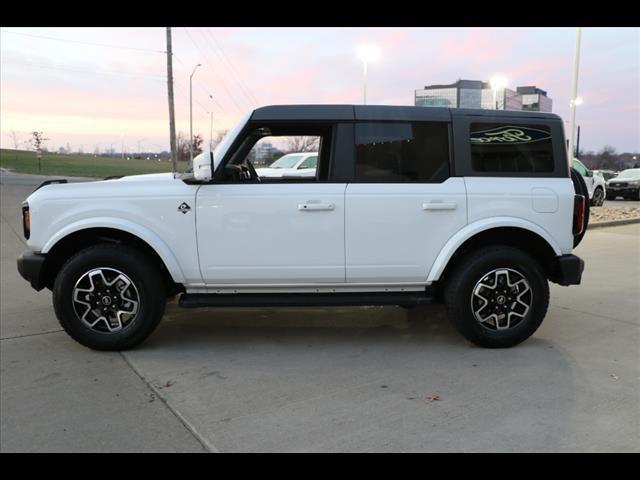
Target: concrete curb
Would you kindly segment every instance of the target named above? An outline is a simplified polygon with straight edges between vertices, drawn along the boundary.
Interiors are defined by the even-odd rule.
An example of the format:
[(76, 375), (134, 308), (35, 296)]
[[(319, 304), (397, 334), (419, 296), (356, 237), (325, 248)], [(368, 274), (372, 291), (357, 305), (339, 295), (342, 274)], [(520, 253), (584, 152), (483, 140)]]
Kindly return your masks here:
[(609, 227), (614, 226), (618, 226), (630, 224), (640, 223), (640, 217), (634, 218), (618, 220), (606, 221), (603, 222), (589, 223), (587, 230), (598, 228)]

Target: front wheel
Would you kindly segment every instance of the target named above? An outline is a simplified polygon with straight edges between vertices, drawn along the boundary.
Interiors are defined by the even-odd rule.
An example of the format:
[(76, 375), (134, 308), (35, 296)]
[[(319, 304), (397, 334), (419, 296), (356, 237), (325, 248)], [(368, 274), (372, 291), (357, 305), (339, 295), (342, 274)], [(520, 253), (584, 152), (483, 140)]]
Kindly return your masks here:
[(98, 244), (82, 250), (68, 260), (57, 275), (53, 288), (53, 305), (60, 324), (69, 335), (81, 344), (96, 350), (124, 350), (136, 346), (149, 336), (159, 323), (164, 313), (165, 303), (165, 288), (157, 267), (142, 253), (128, 246), (117, 244)]
[(502, 348), (514, 346), (529, 338), (538, 328), (546, 314), (549, 301), (549, 289), (547, 280), (539, 264), (523, 251), (507, 246), (495, 246), (472, 252), (461, 259), (445, 286), (445, 301), (450, 320), (455, 328), (468, 340), (477, 345), (489, 348)]
[(596, 188), (594, 192), (593, 197), (591, 201), (591, 205), (594, 206), (602, 206), (604, 202), (605, 196), (603, 190), (600, 188)]

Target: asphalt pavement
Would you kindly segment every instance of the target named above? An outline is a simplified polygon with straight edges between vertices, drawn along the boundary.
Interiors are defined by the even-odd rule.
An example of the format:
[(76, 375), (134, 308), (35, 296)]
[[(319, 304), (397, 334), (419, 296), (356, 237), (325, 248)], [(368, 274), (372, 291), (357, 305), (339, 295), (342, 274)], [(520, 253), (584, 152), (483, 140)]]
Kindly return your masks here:
[(173, 302), (155, 333), (140, 348), (122, 353), (88, 351), (61, 331), (51, 305), (50, 291), (34, 292), (16, 271), (15, 259), (25, 247), (21, 232), (19, 205), (40, 179), (2, 174), (0, 178), (1, 224), (0, 333), (0, 451), (184, 451), (188, 452), (275, 451), (382, 451), (545, 452), (640, 451), (640, 224), (590, 230), (575, 253), (587, 261), (582, 286), (562, 287), (552, 284), (550, 310), (540, 329), (525, 344), (506, 350), (481, 349), (468, 343), (451, 328), (441, 305), (406, 310), (397, 307), (180, 310)]

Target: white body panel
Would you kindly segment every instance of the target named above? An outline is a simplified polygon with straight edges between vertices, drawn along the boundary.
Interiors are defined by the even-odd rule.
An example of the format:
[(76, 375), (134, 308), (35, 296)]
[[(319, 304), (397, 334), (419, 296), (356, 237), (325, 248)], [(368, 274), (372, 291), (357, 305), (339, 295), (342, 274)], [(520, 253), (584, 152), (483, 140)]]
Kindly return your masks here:
[(272, 184), (247, 183), (243, 184), (219, 184), (203, 185), (197, 193), (197, 234), (202, 276), (206, 284), (296, 284), (326, 282), (345, 282), (344, 251), (344, 200), (345, 184), (317, 183), (280, 183)]
[(441, 248), (449, 238), (467, 224), (467, 207), (464, 178), (450, 178), (441, 184), (426, 183), (355, 183), (348, 185), (346, 193), (346, 269), (348, 282), (425, 282), (429, 271)]
[(492, 219), (499, 224), (499, 217), (509, 217), (519, 224), (535, 225), (537, 232), (552, 245), (556, 244), (559, 251), (558, 255), (570, 253), (573, 248), (572, 224), (574, 189), (572, 182), (569, 178), (541, 178), (485, 177), (465, 177), (468, 199), (468, 221), (470, 225), (484, 219)]
[(195, 216), (193, 211), (184, 214), (178, 211), (178, 206), (184, 202), (194, 208), (197, 185), (188, 185), (178, 179), (174, 179), (172, 174), (147, 176), (133, 176), (126, 179), (97, 182), (75, 183), (45, 186), (28, 197), (31, 217), (31, 235), (28, 241), (29, 248), (37, 252), (46, 253), (61, 239), (73, 232), (89, 228), (100, 227), (119, 229), (134, 234), (149, 244), (163, 260), (175, 281), (182, 283), (202, 283), (196, 249)]

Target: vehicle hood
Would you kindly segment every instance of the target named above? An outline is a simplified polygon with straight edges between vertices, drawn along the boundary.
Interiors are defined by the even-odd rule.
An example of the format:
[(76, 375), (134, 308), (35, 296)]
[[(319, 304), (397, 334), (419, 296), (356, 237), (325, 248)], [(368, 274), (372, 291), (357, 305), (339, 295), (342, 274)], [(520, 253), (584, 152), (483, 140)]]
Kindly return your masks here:
[(50, 201), (69, 199), (73, 199), (86, 201), (94, 199), (106, 199), (120, 197), (142, 197), (155, 195), (166, 189), (171, 189), (173, 185), (183, 183), (179, 178), (175, 178), (172, 172), (165, 173), (134, 175), (106, 180), (100, 180), (84, 182), (60, 183), (46, 185), (34, 191), (27, 199), (30, 205)]
[(301, 171), (294, 168), (257, 168), (256, 171), (259, 176), (268, 177), (276, 177), (289, 176), (296, 173)]
[[(174, 179), (174, 174), (171, 172), (167, 172), (165, 173), (143, 174), (126, 176), (116, 179), (112, 179), (119, 181), (155, 181), (170, 180)], [(112, 180), (105, 180), (108, 181), (112, 181)]]

